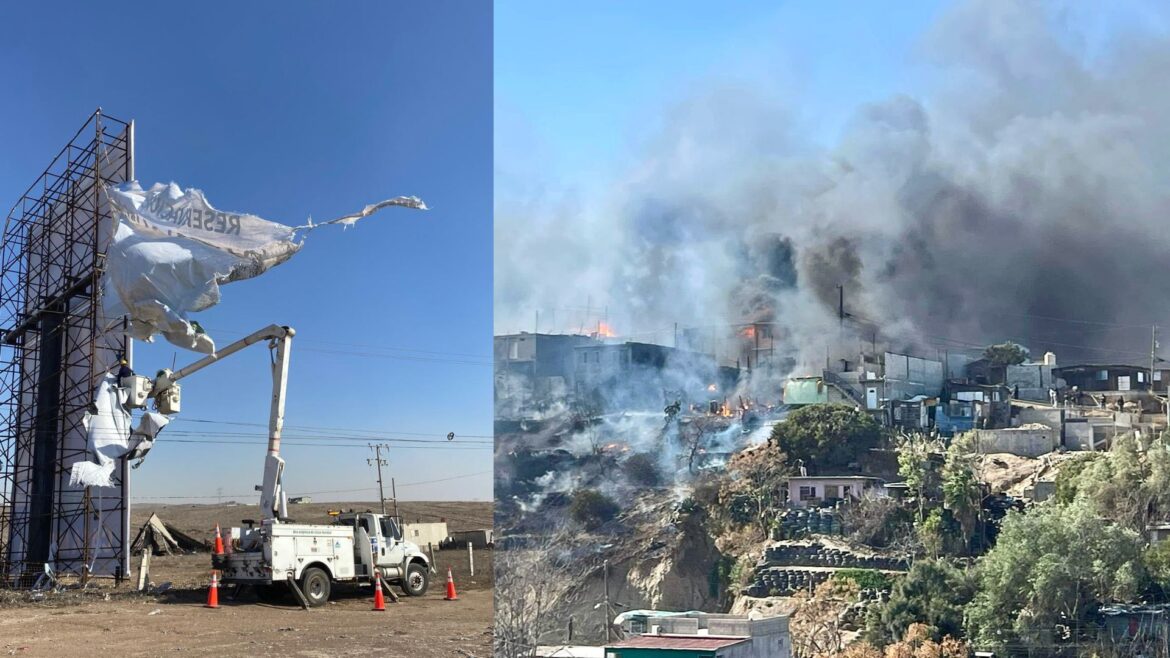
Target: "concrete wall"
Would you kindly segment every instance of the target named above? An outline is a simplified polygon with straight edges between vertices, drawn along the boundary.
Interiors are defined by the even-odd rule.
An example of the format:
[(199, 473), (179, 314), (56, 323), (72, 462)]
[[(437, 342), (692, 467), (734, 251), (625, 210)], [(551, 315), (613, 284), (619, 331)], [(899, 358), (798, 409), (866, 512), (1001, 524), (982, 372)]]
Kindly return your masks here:
[(953, 353), (947, 352), (943, 354), (944, 372), (944, 379), (959, 379), (965, 377), (966, 367), (971, 363), (980, 357), (959, 353)]
[(1006, 385), (1011, 388), (1019, 387), (1019, 398), (1038, 401), (1049, 401), (1049, 388), (1054, 386), (1054, 378), (1052, 372), (1053, 366), (1042, 364), (1021, 364), (1023, 365), (1006, 366), (1005, 373)]
[(1064, 409), (1038, 408), (1033, 408), (1021, 407), (1016, 410), (1016, 417), (1021, 425), (1037, 423), (1045, 425), (1053, 429), (1060, 430), (1063, 423), (1064, 415)]
[(976, 430), (976, 437), (980, 451), (984, 453), (1008, 453), (1020, 456), (1035, 457), (1051, 452), (1059, 446), (1059, 432), (1050, 428), (1042, 429), (1014, 429), (984, 430)]
[(944, 367), (941, 361), (927, 359), (901, 354), (888, 352), (884, 354), (886, 389), (886, 396), (890, 399), (904, 399), (922, 394), (930, 396), (938, 396), (941, 392), (944, 379)]
[(448, 537), (448, 528), (446, 522), (438, 522), (436, 523), (405, 523), (403, 526), (403, 535), (405, 539), (425, 548), (427, 547), (428, 543), (438, 547), (441, 542)]
[(753, 637), (750, 643), (732, 646), (722, 650), (717, 655), (722, 658), (791, 658), (791, 644), (786, 633), (761, 637)]

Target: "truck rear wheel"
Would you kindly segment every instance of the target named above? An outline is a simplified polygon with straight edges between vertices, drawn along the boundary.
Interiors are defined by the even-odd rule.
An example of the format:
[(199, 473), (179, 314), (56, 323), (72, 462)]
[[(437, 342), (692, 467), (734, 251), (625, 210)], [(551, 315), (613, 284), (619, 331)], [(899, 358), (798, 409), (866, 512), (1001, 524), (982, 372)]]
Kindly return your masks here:
[(425, 594), (429, 585), (429, 573), (425, 566), (418, 563), (410, 563), (407, 568), (405, 576), (402, 581), (401, 587), (404, 593), (408, 596), (417, 597)]
[(331, 584), (329, 576), (321, 569), (317, 567), (309, 567), (303, 572), (300, 587), (310, 606), (318, 607), (326, 604), (330, 596)]

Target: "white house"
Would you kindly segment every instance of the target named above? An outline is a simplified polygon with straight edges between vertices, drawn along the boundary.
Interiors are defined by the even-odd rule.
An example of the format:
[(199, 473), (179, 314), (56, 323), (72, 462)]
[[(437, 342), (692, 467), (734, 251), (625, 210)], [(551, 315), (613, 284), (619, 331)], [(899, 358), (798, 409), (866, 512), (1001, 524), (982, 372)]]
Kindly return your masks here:
[(873, 477), (841, 475), (842, 476), (793, 476), (788, 479), (788, 501), (791, 506), (801, 508), (818, 505), (823, 502), (851, 499), (858, 499), (865, 493), (882, 496), (888, 495), (881, 479)]

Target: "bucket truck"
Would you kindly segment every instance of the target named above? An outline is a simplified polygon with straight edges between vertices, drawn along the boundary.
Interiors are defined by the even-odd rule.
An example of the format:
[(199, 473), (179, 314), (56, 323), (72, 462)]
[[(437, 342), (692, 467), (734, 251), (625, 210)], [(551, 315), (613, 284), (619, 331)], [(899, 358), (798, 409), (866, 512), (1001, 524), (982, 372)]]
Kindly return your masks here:
[(426, 555), (414, 543), (404, 540), (396, 518), (371, 512), (338, 514), (331, 525), (299, 524), (288, 518), (286, 493), (281, 485), (285, 463), (280, 454), (291, 341), (296, 332), (290, 327), (271, 325), (177, 371), (161, 370), (153, 380), (138, 375), (128, 382), (130, 405), (141, 407), (151, 398), (160, 412), (167, 415), (179, 413), (181, 406), (181, 380), (251, 345), (266, 341), (272, 354), (272, 387), (268, 443), (260, 492), (260, 520), (242, 520), (246, 527), (229, 529), (228, 544), (232, 551), (213, 556), (212, 567), (222, 572), (222, 583), (253, 586), (262, 600), (272, 600), (288, 589), (307, 607), (325, 605), (335, 582), (377, 583), (375, 570), (380, 571), (382, 582), (397, 585), (409, 596), (421, 596), (426, 592), (433, 569)]

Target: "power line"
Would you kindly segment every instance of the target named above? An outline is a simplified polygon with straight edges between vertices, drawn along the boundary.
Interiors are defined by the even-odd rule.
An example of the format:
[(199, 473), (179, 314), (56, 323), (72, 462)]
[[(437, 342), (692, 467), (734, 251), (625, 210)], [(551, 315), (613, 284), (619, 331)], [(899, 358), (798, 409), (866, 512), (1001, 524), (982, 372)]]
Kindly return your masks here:
[[(378, 440), (384, 442), (400, 444), (416, 444), (441, 446), (448, 445), (493, 445), (492, 441), (482, 440), (460, 441), (455, 440), (447, 441), (354, 435), (318, 434), (310, 433), (306, 434), (293, 432), (283, 434), (284, 439), (305, 440), (337, 441), (354, 440)], [(267, 434), (259, 432), (249, 432), (177, 430), (173, 430), (163, 435), (164, 439), (171, 436), (214, 437), (248, 438), (267, 437)]]
[[(465, 474), (438, 479), (405, 483), (399, 486), (409, 487), (469, 478), (492, 473), (492, 471), (480, 471), (478, 472)], [(299, 495), (314, 495), (336, 493), (349, 493), (378, 490), (376, 487), (364, 487), (360, 488), (295, 492)], [(136, 500), (191, 500), (211, 498), (216, 496), (144, 496), (133, 498)], [(244, 497), (253, 496), (255, 492), (244, 493), (222, 494), (231, 497)]]
[(487, 474), (491, 474), (494, 472), (489, 470), (490, 471), (482, 471), (474, 473), (431, 480), (407, 483), (398, 486), (408, 487), (449, 481)]
[(379, 358), (425, 362), (458, 364), (460, 365), (493, 366), (492, 361), (477, 361), (453, 359), (446, 359), (400, 355), (372, 352), (362, 352), (350, 350), (329, 349), (317, 348), (300, 348), (299, 351), (339, 355), (348, 355)]
[[(379, 430), (322, 426), (285, 425), (284, 429), (302, 429), (328, 431), (345, 431), (359, 433), (384, 434), (414, 436), (442, 436), (442, 432), (413, 432), (390, 430)], [(236, 421), (226, 421), (180, 417), (175, 421), (216, 424), (250, 426), (268, 428), (267, 424), (263, 423)], [(487, 439), (494, 439), (494, 435), (482, 435), (465, 434), (457, 436)]]
[[(244, 446), (242, 447), (263, 446), (266, 441), (239, 441), (190, 439), (176, 438), (171, 439), (161, 438), (156, 441), (175, 443), (210, 444)], [(368, 444), (346, 443), (306, 443), (282, 440), (281, 445), (304, 447), (331, 448), (368, 448)], [(397, 446), (396, 449), (414, 449), (450, 451), (470, 451), (491, 449), (491, 446), (454, 446), (448, 447), (440, 445), (430, 446), (421, 446), (409, 445), (407, 446)]]
[[(439, 351), (381, 345), (374, 345), (307, 338), (300, 338), (296, 340), (298, 345), (305, 343), (331, 345), (345, 347), (360, 348), (362, 351), (350, 350), (328, 350), (320, 348), (305, 347), (297, 348), (302, 351), (311, 351), (331, 353), (341, 353), (368, 356), (381, 356), (387, 358), (398, 358), (406, 360), (442, 361), (474, 365), (491, 365), (490, 356), (483, 354)], [(244, 335), (251, 333), (230, 329), (207, 327), (210, 332)], [(451, 359), (430, 358), (430, 357), (459, 357)], [(405, 352), (410, 354), (396, 355), (392, 352)]]

